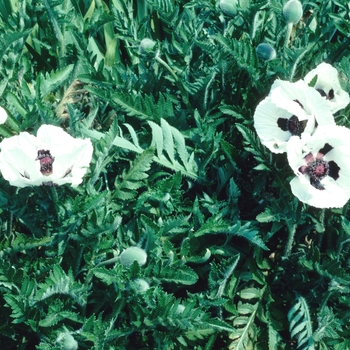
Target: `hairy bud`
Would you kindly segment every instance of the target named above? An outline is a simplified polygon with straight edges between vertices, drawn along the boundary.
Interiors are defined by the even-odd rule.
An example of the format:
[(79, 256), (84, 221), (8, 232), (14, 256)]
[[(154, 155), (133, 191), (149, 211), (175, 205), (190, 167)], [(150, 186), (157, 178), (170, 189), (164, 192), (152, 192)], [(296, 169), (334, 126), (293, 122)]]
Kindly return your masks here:
[(302, 3), (298, 0), (289, 0), (284, 6), (282, 12), (283, 10), (283, 15), (286, 21), (286, 22), (296, 24), (299, 22), (303, 14)]
[(219, 5), (220, 8), (223, 13), (228, 16), (232, 16), (232, 17), (236, 16), (238, 12), (237, 9), (237, 0), (220, 0)]
[(122, 252), (119, 257), (120, 262), (126, 267), (130, 267), (133, 263), (135, 261), (137, 261), (140, 266), (146, 264), (147, 259), (147, 255), (146, 251), (138, 247), (129, 247)]
[(260, 59), (268, 61), (273, 59), (276, 58), (276, 52), (274, 48), (269, 44), (265, 43), (261, 43), (257, 46), (256, 51), (257, 55)]

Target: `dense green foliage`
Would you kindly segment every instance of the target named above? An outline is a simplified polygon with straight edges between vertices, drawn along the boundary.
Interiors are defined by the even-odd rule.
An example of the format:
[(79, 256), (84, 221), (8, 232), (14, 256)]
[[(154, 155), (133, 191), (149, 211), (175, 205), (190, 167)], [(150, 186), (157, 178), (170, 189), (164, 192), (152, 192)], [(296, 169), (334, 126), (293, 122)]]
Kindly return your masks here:
[[(15, 188), (0, 177), (0, 213), (1, 227), (0, 250), (0, 339), (1, 349), (76, 349), (76, 340), (80, 349), (263, 349), (350, 349), (350, 277), (349, 273), (350, 227), (348, 208), (319, 210), (300, 203), (291, 193), (288, 180), (294, 176), (284, 157), (270, 153), (260, 143), (253, 126), (253, 114), (258, 103), (265, 97), (276, 77), (294, 82), (322, 61), (329, 62), (341, 72), (343, 88), (350, 92), (349, 24), (350, 10), (346, 0), (303, 1), (304, 17), (292, 29), (289, 44), (285, 39), (288, 28), (282, 14), (283, 1), (277, 0), (237, 0), (237, 15), (231, 16), (213, 0), (24, 0), (3, 0), (0, 4), (0, 103), (19, 124), (2, 129), (3, 137), (23, 131), (34, 133), (43, 124), (59, 125), (75, 137), (91, 138), (94, 146), (93, 160), (81, 186)], [(122, 265), (119, 254), (131, 246), (141, 247), (147, 254), (147, 263)], [(262, 42), (270, 43), (278, 53), (275, 60), (265, 61), (257, 57), (256, 48)], [(349, 126), (349, 107), (336, 115), (337, 124)]]

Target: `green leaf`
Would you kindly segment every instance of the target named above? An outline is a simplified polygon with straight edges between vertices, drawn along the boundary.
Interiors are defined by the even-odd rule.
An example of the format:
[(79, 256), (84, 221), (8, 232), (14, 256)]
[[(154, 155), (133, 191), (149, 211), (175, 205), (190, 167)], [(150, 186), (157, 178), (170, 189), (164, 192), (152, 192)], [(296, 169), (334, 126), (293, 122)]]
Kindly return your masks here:
[(61, 87), (70, 77), (72, 73), (74, 66), (75, 65), (71, 64), (60, 70), (55, 71), (45, 75), (41, 73), (37, 79), (37, 87), (38, 95), (42, 98)]
[(297, 342), (297, 348), (304, 350), (314, 350), (314, 341), (312, 335), (312, 322), (310, 316), (309, 309), (306, 300), (302, 296), (298, 295), (295, 303), (288, 313), (289, 328), (290, 330), (291, 338), (295, 338)]
[(198, 276), (193, 269), (189, 267), (178, 262), (178, 263), (168, 266), (164, 266), (162, 267), (158, 277), (160, 279), (163, 281), (173, 283), (185, 285), (191, 285), (195, 284), (198, 280)]
[(137, 191), (140, 187), (145, 186), (144, 180), (148, 178), (147, 170), (149, 171), (151, 164), (153, 160), (153, 154), (154, 152), (152, 148), (149, 148), (138, 155), (127, 172), (123, 171), (122, 177), (121, 181), (117, 180), (115, 184), (116, 188), (113, 197), (118, 198), (122, 200), (131, 200), (137, 196)]

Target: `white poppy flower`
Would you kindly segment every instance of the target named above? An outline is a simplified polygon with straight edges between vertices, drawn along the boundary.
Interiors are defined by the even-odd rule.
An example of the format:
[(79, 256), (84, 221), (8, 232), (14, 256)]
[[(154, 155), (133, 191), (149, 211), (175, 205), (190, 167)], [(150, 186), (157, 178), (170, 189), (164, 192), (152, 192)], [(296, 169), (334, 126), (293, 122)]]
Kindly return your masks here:
[(293, 136), (303, 137), (304, 134), (312, 134), (315, 130), (317, 125), (322, 126), (331, 125), (335, 124), (333, 116), (325, 100), (312, 88), (302, 81), (291, 83), (287, 81), (276, 80), (272, 86), (270, 93), (256, 108), (254, 116), (254, 124), (256, 131), (262, 142), (266, 146), (274, 153), (285, 153), (288, 140)]
[(313, 86), (327, 102), (333, 114), (334, 113), (344, 108), (348, 105), (350, 101), (349, 94), (341, 88), (338, 76), (338, 71), (334, 67), (327, 63), (323, 63), (319, 64), (316, 68), (312, 70), (304, 77), (304, 81), (308, 84), (317, 76), (316, 82), (314, 86)]
[(0, 144), (1, 151), (0, 156), (0, 169), (4, 178), (9, 181), (11, 185), (19, 187), (46, 185), (52, 186), (56, 185), (71, 184), (72, 188), (78, 186), (81, 182), (91, 161), (93, 149), (90, 139), (75, 139), (59, 127), (48, 125), (42, 125), (38, 130), (36, 137), (24, 131), (18, 135), (9, 138), (5, 138)]
[(302, 140), (298, 137), (292, 137), (288, 143), (287, 148), (287, 155), (289, 163), (291, 167), (297, 176), (290, 182), (292, 193), (301, 201), (317, 208), (339, 208), (345, 205), (350, 198), (350, 164), (348, 156), (350, 147), (350, 129), (336, 125), (328, 127), (319, 127), (313, 135)]

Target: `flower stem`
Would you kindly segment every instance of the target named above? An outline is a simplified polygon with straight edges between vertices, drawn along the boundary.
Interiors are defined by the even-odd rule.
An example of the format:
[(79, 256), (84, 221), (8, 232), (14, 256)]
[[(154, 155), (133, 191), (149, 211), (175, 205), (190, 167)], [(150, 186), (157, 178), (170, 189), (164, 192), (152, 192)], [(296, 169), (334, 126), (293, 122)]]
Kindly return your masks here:
[(286, 35), (285, 38), (284, 47), (288, 47), (288, 46), (290, 39), (293, 27), (293, 23), (292, 22), (288, 22), (287, 27)]
[(13, 216), (13, 212), (9, 212), (10, 216), (9, 214), (9, 218), (7, 224), (7, 233), (8, 237), (12, 234), (12, 230)]
[(155, 60), (168, 70), (174, 79), (180, 91), (186, 105), (189, 110), (193, 109), (192, 108), (189, 102), (188, 97), (187, 91), (184, 88), (178, 77), (173, 70), (163, 59), (159, 57), (159, 52), (157, 52), (155, 56)]
[(286, 244), (284, 257), (286, 258), (290, 256), (292, 250), (292, 246), (294, 242), (294, 239), (297, 225), (295, 223), (291, 225), (287, 223), (288, 229), (288, 237), (287, 244)]
[(56, 204), (58, 201), (58, 195), (57, 190), (55, 186), (54, 186), (49, 187), (51, 188), (52, 198), (54, 203)]

